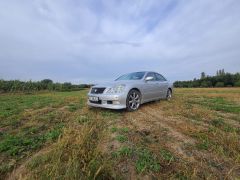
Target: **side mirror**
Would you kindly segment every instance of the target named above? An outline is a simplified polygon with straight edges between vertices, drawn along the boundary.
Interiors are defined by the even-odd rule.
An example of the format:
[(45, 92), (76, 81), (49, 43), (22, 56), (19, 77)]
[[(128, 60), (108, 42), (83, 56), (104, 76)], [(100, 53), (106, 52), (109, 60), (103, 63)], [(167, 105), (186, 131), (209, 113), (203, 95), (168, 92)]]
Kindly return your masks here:
[(149, 77), (146, 77), (145, 81), (149, 81), (153, 80), (153, 77), (151, 76), (147, 76)]

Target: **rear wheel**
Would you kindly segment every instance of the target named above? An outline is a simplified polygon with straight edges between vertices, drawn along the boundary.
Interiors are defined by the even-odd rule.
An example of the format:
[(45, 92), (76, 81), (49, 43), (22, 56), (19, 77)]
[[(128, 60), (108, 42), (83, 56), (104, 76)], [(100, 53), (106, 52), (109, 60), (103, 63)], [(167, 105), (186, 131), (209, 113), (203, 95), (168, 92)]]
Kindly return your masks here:
[(132, 89), (134, 90), (131, 90), (128, 94), (126, 102), (127, 110), (130, 111), (134, 111), (138, 109), (140, 105), (141, 99), (141, 95), (139, 91)]
[(172, 93), (171, 89), (168, 89), (167, 93), (167, 97), (166, 98), (168, 101), (171, 100), (172, 97)]

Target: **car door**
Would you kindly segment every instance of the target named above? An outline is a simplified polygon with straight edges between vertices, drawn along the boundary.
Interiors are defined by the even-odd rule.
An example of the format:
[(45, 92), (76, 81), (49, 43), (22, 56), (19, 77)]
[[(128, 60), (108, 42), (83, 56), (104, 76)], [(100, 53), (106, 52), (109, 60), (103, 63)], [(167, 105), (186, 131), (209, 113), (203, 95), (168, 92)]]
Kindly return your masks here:
[(165, 98), (167, 95), (168, 86), (168, 82), (161, 74), (155, 73), (156, 79), (158, 83), (158, 86), (160, 94), (160, 98)]
[[(146, 101), (150, 101), (154, 99), (155, 99), (160, 96), (157, 84), (155, 73), (151, 72), (150, 72), (146, 75), (145, 80), (145, 82), (143, 88), (144, 93), (143, 94), (144, 97), (143, 98), (146, 103)], [(152, 80), (150, 80), (146, 81), (146, 80), (148, 77), (152, 77)]]

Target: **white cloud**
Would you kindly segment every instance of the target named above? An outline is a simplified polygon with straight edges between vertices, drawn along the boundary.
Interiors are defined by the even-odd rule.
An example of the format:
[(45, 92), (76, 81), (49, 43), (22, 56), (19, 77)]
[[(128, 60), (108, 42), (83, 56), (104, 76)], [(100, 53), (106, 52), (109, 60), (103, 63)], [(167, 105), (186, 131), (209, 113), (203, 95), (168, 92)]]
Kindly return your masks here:
[(222, 1), (189, 1), (185, 0), (179, 1), (154, 0), (150, 1), (97, 1), (38, 0), (32, 1), (28, 0), (22, 1), (0, 1), (0, 57), (1, 67), (0, 78), (23, 79), (40, 79), (48, 77), (60, 81), (70, 81), (74, 82), (79, 79), (86, 82), (91, 81), (95, 82), (110, 79), (126, 71), (151, 70), (160, 71), (173, 80), (180, 79), (191, 79), (202, 71), (213, 74), (220, 67), (232, 72), (240, 71), (240, 39), (239, 35), (240, 29), (240, 2), (236, 0)]

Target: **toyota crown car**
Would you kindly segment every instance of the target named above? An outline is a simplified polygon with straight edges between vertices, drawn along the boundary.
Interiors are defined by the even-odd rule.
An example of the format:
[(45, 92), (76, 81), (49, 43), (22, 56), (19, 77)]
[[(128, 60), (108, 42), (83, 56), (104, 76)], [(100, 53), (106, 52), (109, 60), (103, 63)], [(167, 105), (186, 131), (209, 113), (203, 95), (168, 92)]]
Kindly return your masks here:
[(96, 85), (91, 88), (88, 94), (88, 105), (94, 107), (98, 107), (114, 109), (122, 109), (126, 108), (129, 111), (134, 111), (138, 109), (141, 104), (148, 102), (157, 100), (164, 99), (170, 100), (173, 92), (173, 88), (172, 84), (167, 81), (165, 77), (158, 73), (154, 72), (145, 71), (143, 72), (136, 72), (123, 75), (116, 79), (115, 81), (108, 83)]

